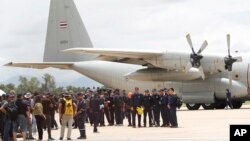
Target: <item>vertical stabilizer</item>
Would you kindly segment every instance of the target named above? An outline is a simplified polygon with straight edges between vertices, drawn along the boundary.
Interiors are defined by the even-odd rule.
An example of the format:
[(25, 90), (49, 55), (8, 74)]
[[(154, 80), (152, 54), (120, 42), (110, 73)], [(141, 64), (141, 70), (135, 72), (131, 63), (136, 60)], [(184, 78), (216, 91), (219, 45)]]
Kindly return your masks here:
[(93, 46), (88, 34), (83, 23), (75, 5), (73, 0), (51, 0), (50, 5), (50, 9), (48, 23), (46, 41), (44, 53), (44, 57), (43, 61), (46, 62), (69, 62), (82, 61), (89, 60), (94, 58), (94, 56), (89, 55), (67, 54), (62, 52), (62, 50), (75, 47), (81, 47), (92, 48)]

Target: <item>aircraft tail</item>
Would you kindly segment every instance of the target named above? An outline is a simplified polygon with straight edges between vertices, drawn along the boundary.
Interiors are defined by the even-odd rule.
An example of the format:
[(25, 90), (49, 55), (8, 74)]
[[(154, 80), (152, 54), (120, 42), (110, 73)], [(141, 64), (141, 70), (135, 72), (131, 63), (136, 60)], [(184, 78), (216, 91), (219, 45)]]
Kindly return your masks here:
[(90, 60), (95, 58), (96, 56), (91, 55), (69, 54), (62, 52), (62, 50), (68, 49), (74, 47), (79, 47), (77, 46), (88, 48), (93, 48), (93, 46), (89, 36), (82, 21), (79, 13), (75, 5), (73, 0), (51, 0), (47, 31), (46, 41), (45, 46), (43, 62), (73, 62)]

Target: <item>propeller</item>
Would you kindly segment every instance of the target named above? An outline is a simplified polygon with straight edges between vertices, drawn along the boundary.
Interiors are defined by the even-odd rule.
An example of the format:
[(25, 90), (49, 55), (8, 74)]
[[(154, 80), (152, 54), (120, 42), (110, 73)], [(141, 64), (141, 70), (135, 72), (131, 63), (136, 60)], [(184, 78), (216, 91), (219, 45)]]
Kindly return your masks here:
[(192, 51), (192, 52), (190, 56), (190, 63), (189, 61), (185, 68), (186, 70), (186, 72), (190, 70), (191, 67), (198, 68), (200, 73), (203, 80), (205, 79), (205, 75), (203, 70), (203, 66), (202, 68), (200, 61), (203, 57), (201, 54), (205, 48), (206, 48), (208, 44), (206, 40), (203, 43), (197, 53), (195, 52), (192, 42), (190, 34), (188, 34), (187, 33), (186, 38), (190, 47)]
[(227, 34), (227, 42), (228, 54), (229, 55), (224, 58), (225, 65), (225, 69), (228, 70), (228, 74), (229, 82), (230, 91), (231, 91), (232, 85), (232, 71), (233, 63), (238, 62), (242, 62), (242, 58), (241, 56), (237, 57), (232, 57), (230, 53), (230, 34)]

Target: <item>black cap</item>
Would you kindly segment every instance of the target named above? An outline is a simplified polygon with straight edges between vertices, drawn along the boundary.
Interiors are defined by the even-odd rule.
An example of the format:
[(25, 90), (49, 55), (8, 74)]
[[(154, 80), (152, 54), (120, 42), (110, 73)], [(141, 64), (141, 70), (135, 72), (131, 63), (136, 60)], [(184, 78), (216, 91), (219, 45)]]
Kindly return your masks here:
[(152, 92), (156, 92), (157, 90), (158, 89), (153, 89)]
[(17, 98), (20, 98), (24, 95), (20, 93), (18, 95), (17, 93)]
[(47, 93), (47, 96), (51, 96), (50, 97), (54, 95), (50, 93)]
[(10, 94), (6, 94), (5, 97), (7, 98), (12, 97), (16, 97), (14, 95)]
[(160, 89), (159, 92), (164, 91), (164, 89)]
[(171, 91), (174, 91), (174, 88), (170, 88)]
[(80, 96), (84, 94), (80, 92), (81, 93), (77, 93), (77, 96)]

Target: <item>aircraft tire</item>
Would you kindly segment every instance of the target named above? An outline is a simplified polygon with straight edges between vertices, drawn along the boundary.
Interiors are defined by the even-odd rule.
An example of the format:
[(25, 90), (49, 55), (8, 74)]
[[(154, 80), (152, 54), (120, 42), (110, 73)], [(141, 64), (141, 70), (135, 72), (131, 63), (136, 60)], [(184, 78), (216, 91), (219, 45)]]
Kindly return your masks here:
[(187, 103), (186, 106), (188, 109), (189, 110), (198, 110), (200, 108), (201, 104), (191, 104)]
[(202, 104), (202, 107), (206, 110), (211, 110), (215, 108), (215, 107), (214, 103), (210, 103), (212, 104)]
[(233, 109), (240, 109), (242, 105), (242, 102), (240, 101), (232, 101)]
[(217, 103), (215, 106), (216, 109), (224, 109), (226, 107), (226, 103), (225, 102), (223, 103)]

